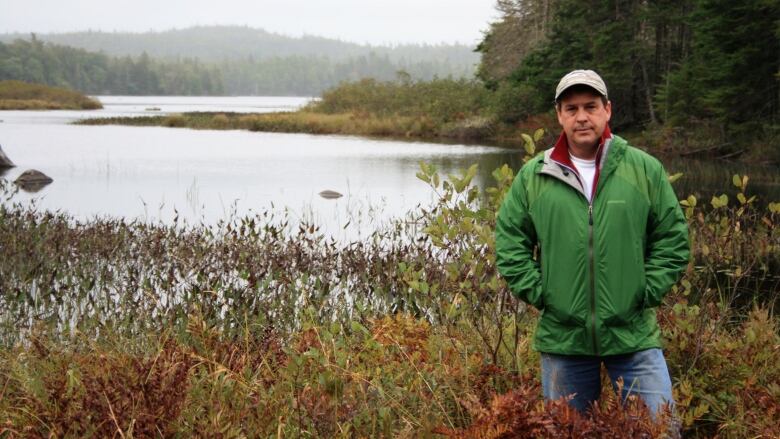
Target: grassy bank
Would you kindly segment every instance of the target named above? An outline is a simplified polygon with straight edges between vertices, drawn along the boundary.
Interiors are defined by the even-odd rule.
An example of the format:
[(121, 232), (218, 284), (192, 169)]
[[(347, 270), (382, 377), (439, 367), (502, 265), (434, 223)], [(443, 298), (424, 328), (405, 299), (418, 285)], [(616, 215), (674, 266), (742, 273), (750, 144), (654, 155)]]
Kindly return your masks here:
[(65, 109), (84, 110), (99, 109), (103, 106), (97, 101), (78, 92), (67, 89), (23, 82), (7, 80), (8, 81), (0, 81), (0, 110), (42, 110)]
[(322, 99), (297, 112), (260, 114), (213, 113), (194, 113), (136, 118), (128, 117), (81, 120), (77, 124), (94, 125), (116, 124), (125, 125), (181, 127), (200, 129), (243, 129), (255, 131), (326, 134), (358, 135), (380, 137), (428, 139), (487, 140), (521, 140), (519, 128), (500, 123), (485, 110), (489, 105), (489, 92), (476, 81), (441, 79), (428, 82), (383, 82), (368, 80), (344, 84), (324, 93)]
[(156, 126), (202, 129), (238, 129), (254, 131), (318, 134), (334, 134), (351, 135), (431, 138), (437, 136), (434, 124), (429, 119), (400, 116), (381, 117), (372, 115), (340, 114), (324, 114), (304, 110), (290, 113), (244, 114), (236, 113), (188, 113), (163, 116), (102, 118), (82, 120), (75, 123), (86, 125), (105, 125)]
[[(11, 436), (134, 436), (387, 437), (499, 437), (500, 431), (518, 437), (594, 437), (657, 436), (660, 431), (637, 406), (621, 407), (609, 392), (591, 417), (577, 417), (558, 403), (545, 406), (540, 402), (538, 356), (530, 348), (530, 334), (538, 314), (513, 300), (496, 272), (492, 246), (495, 212), (515, 173), (505, 167), (495, 171), (496, 185), (480, 195), (471, 183), (476, 168), (444, 181), (431, 166), (422, 164), (419, 175), (441, 198), (435, 208), (412, 213), (425, 228), (421, 235), (403, 221), (362, 241), (339, 244), (321, 235), (313, 223), (288, 228), (290, 218), (269, 212), (208, 226), (147, 224), (116, 219), (97, 219), (82, 224), (69, 216), (6, 203), (0, 210), (0, 246), (5, 256), (0, 268), (0, 340), (4, 347), (0, 355), (0, 431)], [(684, 200), (695, 255), (688, 271), (658, 312), (684, 433), (691, 437), (753, 437), (774, 435), (780, 407), (780, 336), (777, 313), (780, 291), (780, 204), (759, 208), (750, 194), (748, 178), (734, 177), (738, 199)]]

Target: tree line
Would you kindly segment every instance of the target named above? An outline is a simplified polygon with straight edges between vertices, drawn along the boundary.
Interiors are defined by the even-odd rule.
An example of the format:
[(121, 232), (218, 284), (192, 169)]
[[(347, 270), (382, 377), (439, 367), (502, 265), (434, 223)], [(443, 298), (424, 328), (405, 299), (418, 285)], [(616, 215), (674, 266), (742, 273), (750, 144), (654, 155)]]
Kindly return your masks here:
[(462, 51), (443, 46), (426, 58), (412, 46), (404, 46), (391, 53), (386, 50), (363, 52), (353, 50), (347, 43), (341, 43), (354, 52), (353, 56), (332, 58), (326, 55), (302, 54), (264, 56), (226, 57), (220, 60), (186, 56), (156, 57), (144, 51), (137, 55), (118, 56), (47, 42), (33, 35), (29, 40), (17, 39), (9, 43), (0, 43), (0, 79), (18, 80), (71, 88), (90, 94), (161, 95), (286, 95), (315, 96), (343, 82), (371, 78), (382, 80), (393, 80), (402, 72), (417, 80), (430, 80), (437, 77), (472, 77), (476, 63), (470, 63), (456, 55)]
[(80, 49), (44, 43), (33, 36), (30, 41), (17, 40), (10, 44), (0, 43), (0, 80), (16, 80), (74, 89), (88, 94), (149, 95), (163, 94), (172, 95), (216, 95), (225, 92), (218, 69), (190, 58), (164, 62), (154, 60), (145, 54), (138, 57), (113, 57)]
[[(37, 38), (45, 42), (79, 48), (94, 52), (103, 52), (111, 56), (139, 56), (145, 52), (151, 57), (161, 59), (176, 59), (180, 57), (191, 57), (206, 62), (218, 62), (251, 58), (257, 60), (292, 57), (324, 57), (337, 61), (368, 55), (372, 52), (379, 56), (386, 55), (394, 63), (404, 60), (411, 63), (431, 60), (446, 61), (456, 69), (472, 69), (479, 61), (479, 55), (473, 51), (473, 47), (461, 44), (434, 44), (365, 45), (328, 38), (307, 35), (300, 37), (291, 37), (245, 26), (197, 26), (188, 28), (138, 33), (89, 31), (62, 33), (38, 34)], [(0, 42), (9, 43), (16, 39), (25, 39), (30, 35), (18, 34), (0, 34)]]
[(597, 70), (608, 84), (613, 107), (613, 125), (624, 128), (644, 128), (653, 126), (686, 127), (699, 133), (717, 137), (722, 142), (747, 135), (776, 140), (780, 97), (780, 20), (780, 1), (775, 0), (613, 0), (498, 0), (497, 7), (502, 17), (491, 26), (479, 48), (483, 58), (476, 75), (496, 92), (500, 116), (509, 122), (551, 109), (552, 91), (561, 76), (574, 68), (591, 68)]

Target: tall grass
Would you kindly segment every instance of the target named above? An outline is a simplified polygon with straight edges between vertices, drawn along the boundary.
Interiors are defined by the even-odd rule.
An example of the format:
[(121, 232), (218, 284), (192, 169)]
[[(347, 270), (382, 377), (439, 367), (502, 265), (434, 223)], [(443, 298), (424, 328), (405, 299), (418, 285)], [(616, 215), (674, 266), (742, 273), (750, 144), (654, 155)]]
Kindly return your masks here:
[(354, 82), (347, 82), (324, 92), (321, 99), (310, 104), (308, 110), (313, 112), (329, 114), (350, 113), (359, 113), (383, 116), (399, 115), (416, 117), (423, 116), (442, 122), (448, 122), (480, 114), (488, 96), (488, 91), (477, 81), (462, 79), (439, 79), (431, 81), (377, 81), (370, 78)]
[(93, 125), (115, 124), (145, 126), (185, 127), (199, 129), (245, 129), (255, 131), (284, 132), (319, 134), (336, 134), (393, 137), (476, 139), (492, 138), (499, 135), (499, 127), (489, 114), (483, 114), (489, 92), (477, 82), (463, 79), (439, 79), (431, 81), (392, 81), (380, 82), (370, 78), (356, 82), (347, 82), (325, 92), (321, 99), (296, 112), (274, 113), (244, 115), (233, 113), (190, 113), (166, 116), (106, 118), (81, 120), (75, 123)]
[(102, 108), (100, 102), (75, 91), (63, 88), (29, 83), (13, 80), (0, 81), (0, 110), (25, 109), (76, 109), (89, 110)]

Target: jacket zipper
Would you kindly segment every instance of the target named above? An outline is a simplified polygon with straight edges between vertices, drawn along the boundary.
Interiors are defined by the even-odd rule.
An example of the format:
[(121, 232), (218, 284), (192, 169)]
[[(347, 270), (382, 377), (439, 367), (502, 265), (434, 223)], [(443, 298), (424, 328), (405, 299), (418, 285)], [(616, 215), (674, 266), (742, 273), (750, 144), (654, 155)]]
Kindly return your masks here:
[[(594, 236), (593, 223), (593, 200), (595, 197), (595, 190), (590, 199), (583, 193), (583, 195), (588, 203), (588, 248), (590, 292), (590, 320), (592, 341), (595, 355), (599, 357), (599, 348), (596, 331), (596, 303), (595, 280)], [(553, 162), (574, 173), (584, 191), (584, 186), (578, 172), (564, 164), (553, 160)]]
[(591, 332), (595, 355), (599, 356), (599, 347), (596, 334), (596, 305), (595, 282), (594, 242), (593, 217), (593, 205), (592, 200), (588, 203), (589, 227), (589, 260), (590, 282), (590, 291), (591, 295), (590, 299), (591, 323), (592, 327)]

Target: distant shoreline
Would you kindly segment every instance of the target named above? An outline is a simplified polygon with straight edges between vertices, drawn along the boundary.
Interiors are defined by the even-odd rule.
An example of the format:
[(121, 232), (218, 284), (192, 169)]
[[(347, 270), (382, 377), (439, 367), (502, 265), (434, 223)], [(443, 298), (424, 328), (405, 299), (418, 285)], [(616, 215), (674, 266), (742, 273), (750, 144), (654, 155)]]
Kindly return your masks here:
[(177, 114), (133, 117), (88, 118), (72, 122), (77, 125), (105, 125), (150, 126), (218, 130), (245, 130), (257, 132), (271, 132), (328, 135), (350, 135), (415, 140), (439, 140), (507, 142), (522, 142), (521, 137), (514, 138), (509, 132), (497, 131), (492, 123), (485, 118), (475, 117), (456, 123), (441, 123), (427, 117), (402, 116), (398, 115), (382, 116), (348, 113), (327, 114), (303, 110), (292, 112), (254, 113), (208, 112), (190, 112)]

